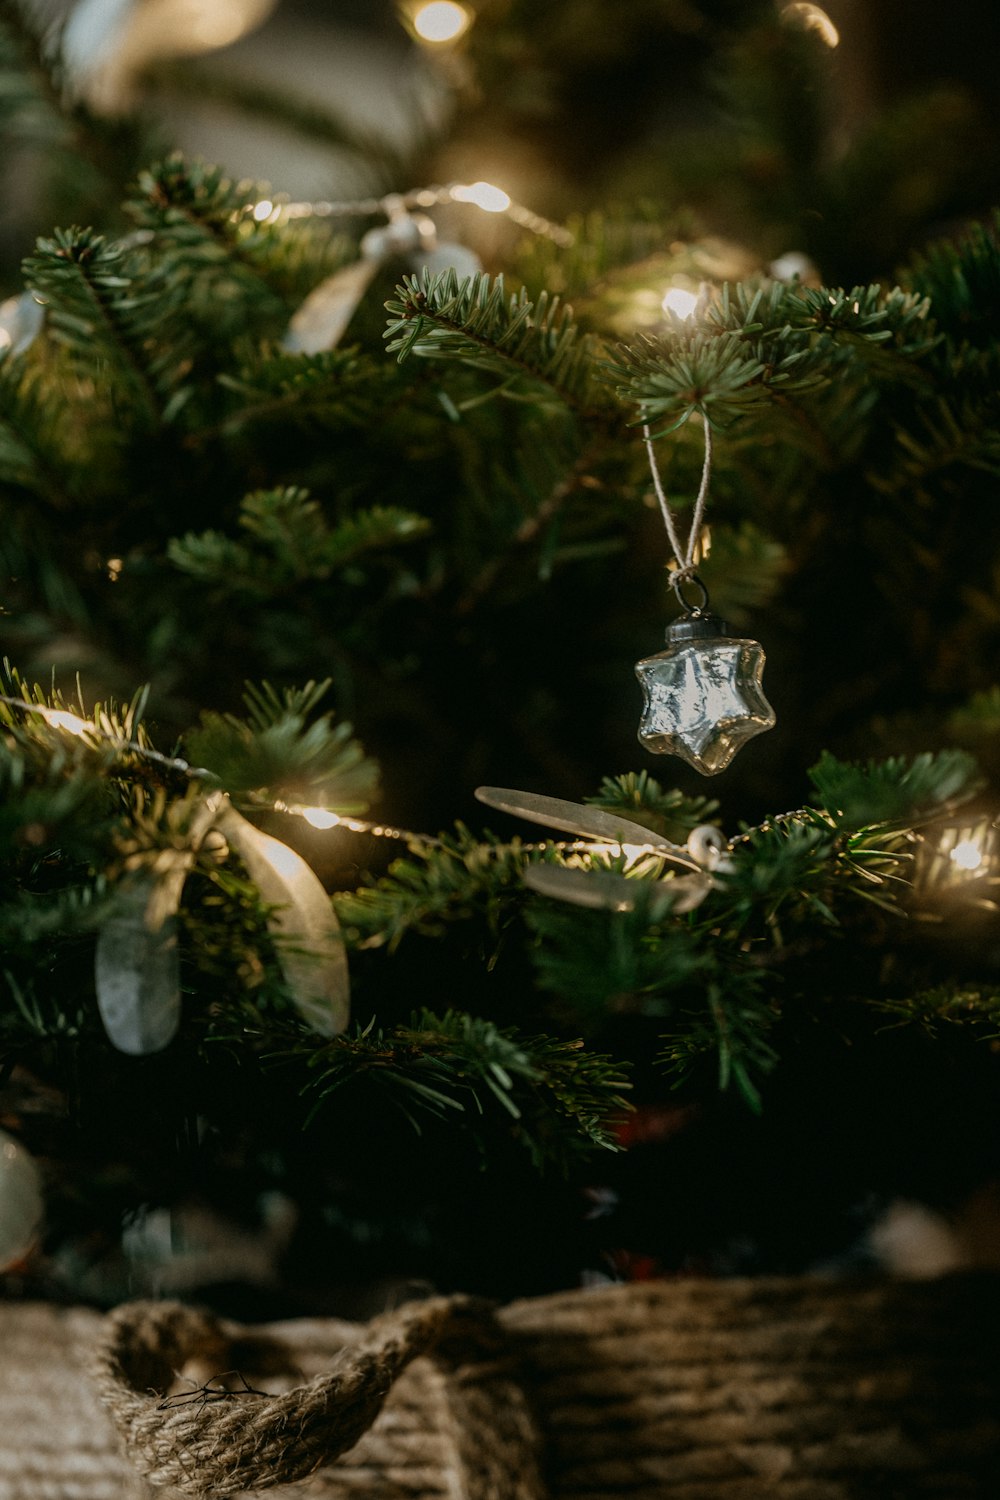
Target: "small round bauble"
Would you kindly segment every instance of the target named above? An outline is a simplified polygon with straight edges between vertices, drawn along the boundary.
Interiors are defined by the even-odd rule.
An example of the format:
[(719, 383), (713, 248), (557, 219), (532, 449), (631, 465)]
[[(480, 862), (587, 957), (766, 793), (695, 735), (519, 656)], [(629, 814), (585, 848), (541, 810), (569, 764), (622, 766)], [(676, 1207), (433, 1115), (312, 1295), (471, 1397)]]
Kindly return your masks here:
[(23, 1145), (7, 1132), (0, 1130), (0, 1272), (8, 1269), (24, 1258), (33, 1246), (41, 1226), (44, 1205), (40, 1174), (36, 1163)]

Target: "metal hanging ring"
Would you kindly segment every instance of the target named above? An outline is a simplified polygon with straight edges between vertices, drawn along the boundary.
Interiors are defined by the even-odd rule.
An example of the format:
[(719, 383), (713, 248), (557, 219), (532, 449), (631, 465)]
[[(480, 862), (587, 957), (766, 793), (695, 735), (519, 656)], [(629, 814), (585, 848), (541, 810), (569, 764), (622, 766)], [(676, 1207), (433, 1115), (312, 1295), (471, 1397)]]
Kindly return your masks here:
[[(676, 575), (671, 578), (670, 585), (677, 597), (679, 602), (688, 616), (700, 616), (708, 611), (709, 597), (707, 589), (699, 576), (693, 573), (685, 574), (679, 569)], [(690, 584), (698, 589), (701, 597), (697, 604), (692, 604), (685, 598), (684, 591), (685, 584)]]

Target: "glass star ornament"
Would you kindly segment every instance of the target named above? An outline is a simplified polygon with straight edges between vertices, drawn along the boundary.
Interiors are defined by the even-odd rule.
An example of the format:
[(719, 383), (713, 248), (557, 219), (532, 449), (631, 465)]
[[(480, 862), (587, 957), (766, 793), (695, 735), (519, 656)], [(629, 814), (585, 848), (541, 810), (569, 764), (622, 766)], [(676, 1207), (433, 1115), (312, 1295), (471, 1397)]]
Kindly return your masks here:
[(638, 734), (641, 744), (654, 753), (677, 755), (704, 775), (713, 775), (727, 768), (744, 742), (775, 726), (775, 713), (764, 695), (761, 684), (765, 655), (758, 641), (730, 636), (727, 626), (719, 617), (696, 610), (669, 625), (666, 632), (667, 649), (638, 663), (635, 669), (644, 694), (644, 707)]

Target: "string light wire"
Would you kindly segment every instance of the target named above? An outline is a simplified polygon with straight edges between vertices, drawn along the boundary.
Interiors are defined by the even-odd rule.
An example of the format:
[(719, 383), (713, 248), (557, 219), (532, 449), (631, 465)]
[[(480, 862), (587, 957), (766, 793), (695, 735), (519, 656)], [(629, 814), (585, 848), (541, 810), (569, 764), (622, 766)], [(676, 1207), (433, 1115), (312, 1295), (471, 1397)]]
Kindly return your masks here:
[(276, 203), (269, 199), (251, 206), (256, 218), (256, 209), (266, 203), (270, 204), (265, 219), (273, 215), (292, 219), (315, 218), (359, 218), (383, 215), (390, 220), (402, 210), (426, 209), (451, 203), (468, 203), (487, 213), (501, 213), (520, 226), (565, 248), (576, 242), (570, 229), (551, 221), (516, 202), (492, 184), (480, 182), (473, 184), (454, 183), (413, 189), (403, 193), (355, 200)]

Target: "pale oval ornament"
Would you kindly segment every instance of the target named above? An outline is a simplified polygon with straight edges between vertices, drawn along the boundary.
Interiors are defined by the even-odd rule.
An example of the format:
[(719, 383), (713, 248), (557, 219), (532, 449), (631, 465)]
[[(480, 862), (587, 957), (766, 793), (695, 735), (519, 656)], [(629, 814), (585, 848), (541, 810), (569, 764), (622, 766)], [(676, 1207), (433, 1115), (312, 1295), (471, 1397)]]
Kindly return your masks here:
[(95, 954), (95, 978), (98, 1007), (106, 1034), (117, 1050), (136, 1057), (164, 1050), (176, 1035), (181, 1020), (181, 995), (176, 914), (190, 861), (180, 852), (172, 857), (170, 868), (157, 872), (142, 872), (126, 878), (115, 892), (112, 909), (101, 926)]
[(186, 877), (221, 805), (219, 794), (213, 794), (194, 808), (188, 829), (189, 849), (160, 851), (151, 865), (127, 875), (114, 890), (111, 908), (98, 935), (95, 956), (95, 985), (98, 1007), (107, 1036), (119, 1052), (138, 1057), (164, 1050), (175, 1037), (181, 1022), (181, 996), (177, 917)]
[(640, 878), (629, 878), (612, 871), (574, 869), (560, 865), (539, 864), (527, 867), (523, 876), (524, 883), (537, 893), (589, 909), (631, 913), (644, 899), (649, 902), (650, 914), (655, 921), (666, 914), (681, 914), (693, 910), (705, 899), (711, 888), (711, 881), (705, 876), (680, 876), (672, 879), (653, 881)]
[(379, 268), (379, 259), (363, 258), (346, 266), (322, 281), (309, 293), (293, 315), (281, 343), (282, 348), (289, 353), (315, 354), (333, 349), (338, 346)]
[(313, 1030), (326, 1038), (345, 1031), (350, 1019), (350, 989), (347, 956), (341, 930), (329, 898), (316, 874), (302, 857), (283, 842), (259, 830), (227, 802), (217, 819), (217, 826), (243, 862), (264, 903), (275, 909), (268, 914), (268, 925), (277, 937), (276, 950), (278, 962), (299, 1012)]
[(40, 1172), (32, 1156), (16, 1138), (0, 1129), (0, 1272), (5, 1271), (24, 1259), (37, 1241), (44, 1214), (44, 1202)]
[(686, 849), (636, 823), (593, 806), (512, 789), (484, 786), (475, 790), (476, 798), (490, 807), (563, 832), (596, 842), (648, 847), (686, 868), (697, 869), (697, 863)]

